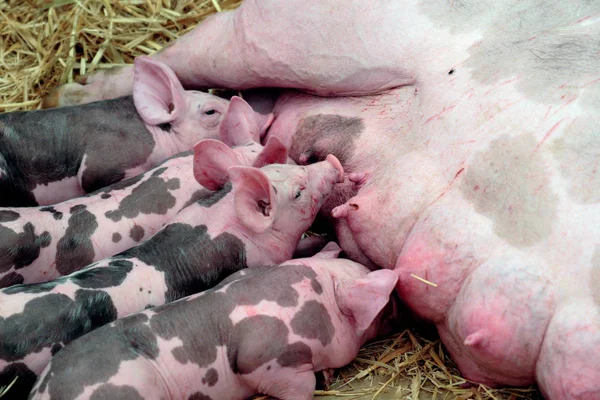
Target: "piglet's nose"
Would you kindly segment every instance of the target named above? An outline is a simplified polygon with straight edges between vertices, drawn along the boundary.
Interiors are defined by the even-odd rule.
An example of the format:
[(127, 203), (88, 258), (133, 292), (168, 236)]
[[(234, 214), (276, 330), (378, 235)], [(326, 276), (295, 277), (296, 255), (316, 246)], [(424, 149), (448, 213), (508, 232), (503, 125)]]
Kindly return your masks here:
[(337, 183), (343, 183), (344, 181), (344, 171), (342, 166), (338, 158), (331, 154), (329, 154), (326, 158), (325, 162), (326, 161), (330, 163), (336, 169), (338, 173), (337, 180), (338, 178)]

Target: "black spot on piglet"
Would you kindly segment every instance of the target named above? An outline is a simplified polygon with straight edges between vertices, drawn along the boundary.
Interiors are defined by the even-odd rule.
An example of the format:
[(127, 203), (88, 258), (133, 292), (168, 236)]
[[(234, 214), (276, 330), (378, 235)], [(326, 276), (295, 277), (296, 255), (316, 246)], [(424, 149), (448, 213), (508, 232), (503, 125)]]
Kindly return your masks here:
[(39, 236), (35, 234), (35, 228), (33, 224), (29, 222), (23, 226), (23, 232), (18, 234), (10, 229), (0, 225), (0, 272), (8, 271), (13, 265), (15, 269), (19, 269), (29, 265), (38, 258), (41, 248), (46, 247), (51, 243), (51, 235), (46, 231), (40, 234)]
[(200, 392), (196, 392), (189, 396), (187, 400), (212, 400), (212, 398)]
[(61, 220), (63, 216), (63, 213), (55, 210), (54, 207), (50, 206), (45, 206), (47, 207), (41, 207), (39, 210), (43, 212), (48, 212), (52, 213), (55, 220)]
[(67, 228), (64, 235), (57, 244), (56, 263), (56, 270), (63, 275), (67, 275), (78, 270), (94, 261), (95, 253), (91, 237), (98, 227), (96, 216), (87, 210), (85, 205), (77, 205), (70, 209), (71, 216), (69, 219)]
[(10, 272), (2, 277), (1, 279), (0, 277), (0, 288), (3, 288), (15, 285), (19, 285), (23, 283), (25, 281), (24, 280), (23, 276), (15, 272)]
[(16, 212), (8, 210), (0, 210), (0, 223), (3, 222), (10, 222), (14, 221), (18, 219), (20, 215)]
[(95, 389), (89, 400), (145, 400), (134, 387), (126, 385), (121, 386), (117, 386), (110, 383), (107, 383), (102, 385)]
[[(82, 393), (85, 387), (101, 383), (105, 383), (118, 372), (121, 361), (133, 360), (141, 356), (151, 359), (155, 359), (159, 353), (156, 337), (143, 322), (147, 320), (147, 316), (143, 314), (136, 314), (118, 320), (112, 325), (106, 326), (96, 332), (87, 336), (85, 340), (76, 340), (59, 352), (53, 359), (47, 372), (43, 377), (38, 388), (38, 392), (44, 392), (47, 388), (51, 398), (65, 400), (73, 400)], [(110, 397), (110, 399), (117, 399), (120, 397)]]
[(130, 233), (130, 237), (136, 242), (138, 242), (143, 238), (144, 234), (144, 228), (136, 224), (131, 228)]

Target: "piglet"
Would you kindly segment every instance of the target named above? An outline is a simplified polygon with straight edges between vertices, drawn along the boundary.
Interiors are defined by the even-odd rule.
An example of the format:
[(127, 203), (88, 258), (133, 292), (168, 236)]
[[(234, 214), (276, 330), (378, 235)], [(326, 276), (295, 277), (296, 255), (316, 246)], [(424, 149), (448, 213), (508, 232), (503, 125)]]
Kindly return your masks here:
[[(99, 189), (119, 181), (138, 175), (177, 153), (191, 150), (195, 143), (204, 138), (218, 138), (219, 127), (228, 105), (227, 101), (216, 96), (196, 91), (185, 91), (173, 72), (163, 64), (145, 57), (135, 59), (135, 68), (133, 96), (52, 110), (41, 110), (0, 114), (0, 207), (17, 207), (55, 204)], [(269, 117), (265, 117), (261, 129), (266, 129)]]
[[(344, 180), (342, 165), (333, 155), (324, 161), (307, 166), (274, 164), (260, 168), (235, 165), (227, 168), (225, 161), (213, 165), (205, 179), (215, 174), (213, 185), (222, 181), (221, 174), (227, 174), (231, 180), (222, 189), (200, 196), (146, 242), (110, 258), (102, 260), (81, 271), (47, 283), (13, 286), (0, 291), (0, 386), (10, 383), (15, 375), (21, 375), (14, 393), (26, 392), (51, 358), (63, 345), (90, 331), (124, 316), (173, 301), (215, 286), (224, 278), (242, 268), (278, 264), (290, 259), (303, 233), (312, 223), (323, 201), (331, 192), (335, 184)], [(287, 153), (282, 145), (281, 160), (287, 160)], [(232, 150), (223, 144), (223, 152)]]
[(253, 112), (250, 106), (241, 98), (233, 97), (219, 127), (219, 137), (230, 146), (236, 146), (232, 152), (223, 143), (208, 139), (200, 142), (194, 147), (194, 155), (187, 151), (174, 156), (148, 172), (114, 184), (86, 196), (69, 200), (53, 206), (0, 209), (0, 288), (16, 284), (44, 282), (72, 273), (95, 261), (117, 254), (146, 240), (197, 197), (206, 195), (206, 190), (197, 183), (208, 185), (202, 173), (214, 164), (222, 164), (225, 156), (228, 165), (253, 165), (258, 167), (275, 162), (286, 162), (280, 157), (282, 144), (277, 140), (268, 143), (263, 151), (259, 142), (264, 123), (270, 121), (271, 115), (264, 116)]
[(130, 316), (97, 330), (70, 344), (54, 357), (32, 393), (31, 399), (93, 400), (124, 399), (194, 399), (231, 400), (244, 399), (259, 393), (286, 400), (312, 399), (316, 381), (314, 372), (347, 364), (356, 356), (361, 345), (381, 333), (386, 333), (396, 305), (395, 300), (389, 301), (397, 280), (396, 274), (389, 270), (370, 271), (365, 267), (353, 261), (335, 258), (341, 249), (334, 244), (311, 258), (292, 260), (275, 267), (263, 267), (237, 272), (212, 290)]

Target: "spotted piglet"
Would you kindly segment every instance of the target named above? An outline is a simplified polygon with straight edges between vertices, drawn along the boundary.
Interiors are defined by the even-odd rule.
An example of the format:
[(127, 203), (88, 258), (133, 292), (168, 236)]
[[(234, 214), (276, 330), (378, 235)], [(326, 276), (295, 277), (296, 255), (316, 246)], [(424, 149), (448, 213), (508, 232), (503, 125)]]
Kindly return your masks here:
[[(235, 165), (227, 167), (236, 154), (222, 142), (213, 141), (223, 147), (218, 151), (224, 155), (206, 169), (211, 172), (201, 176), (207, 182), (212, 175), (215, 187), (223, 181), (222, 174), (227, 174), (231, 180), (221, 189), (198, 196), (169, 223), (144, 243), (91, 265), (83, 270), (47, 283), (13, 286), (0, 291), (0, 386), (10, 383), (16, 375), (20, 375), (15, 393), (27, 392), (52, 355), (68, 342), (118, 318), (179, 299), (213, 287), (226, 277), (242, 268), (277, 264), (290, 259), (303, 233), (312, 223), (324, 200), (332, 191), (335, 184), (344, 180), (342, 165), (333, 155), (324, 161), (307, 166), (274, 164), (260, 168)], [(287, 150), (281, 145), (281, 160), (287, 160)]]
[(212, 163), (221, 163), (226, 155), (229, 165), (254, 165), (258, 167), (278, 161), (281, 150), (279, 141), (270, 142), (264, 150), (259, 142), (264, 123), (270, 121), (271, 115), (264, 116), (254, 112), (244, 100), (233, 97), (219, 127), (219, 138), (231, 146), (237, 146), (231, 151), (222, 151), (223, 144), (208, 140), (199, 142), (194, 149), (194, 155), (187, 151), (174, 156), (148, 172), (114, 184), (86, 196), (69, 200), (53, 206), (13, 208), (0, 208), (0, 288), (16, 284), (44, 282), (72, 273), (96, 261), (119, 253), (144, 241), (151, 236), (195, 198), (206, 192), (198, 183), (194, 176), (194, 168), (202, 184), (203, 169), (211, 168)]
[[(111, 184), (137, 175), (150, 169), (174, 154), (189, 150), (201, 139), (218, 138), (220, 124), (228, 107), (228, 101), (212, 95), (196, 91), (185, 91), (172, 71), (164, 64), (142, 57), (135, 60), (135, 74), (133, 96), (52, 110), (41, 110), (0, 114), (0, 207), (18, 207), (55, 204), (99, 189)], [(263, 132), (270, 121), (265, 116), (261, 128)]]
[(31, 399), (94, 400), (123, 399), (197, 399), (228, 400), (245, 399), (255, 394), (260, 393), (287, 400), (312, 399), (316, 381), (314, 372), (347, 364), (356, 356), (361, 345), (379, 334), (387, 333), (397, 305), (390, 297), (398, 277), (390, 270), (370, 271), (365, 267), (349, 260), (335, 259), (341, 250), (332, 242), (323, 251), (310, 258), (292, 260), (275, 267), (263, 267), (239, 271), (211, 290), (119, 320), (71, 343), (56, 355), (33, 391)]

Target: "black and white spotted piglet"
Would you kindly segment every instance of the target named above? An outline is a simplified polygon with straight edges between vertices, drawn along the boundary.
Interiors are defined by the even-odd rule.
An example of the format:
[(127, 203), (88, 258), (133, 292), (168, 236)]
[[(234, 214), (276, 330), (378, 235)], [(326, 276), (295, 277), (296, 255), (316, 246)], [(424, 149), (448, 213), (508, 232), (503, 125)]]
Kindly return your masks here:
[(254, 112), (249, 105), (240, 98), (234, 97), (231, 101), (219, 129), (219, 138), (231, 146), (236, 146), (232, 152), (223, 143), (212, 140), (200, 141), (194, 148), (194, 153), (181, 153), (148, 172), (114, 184), (84, 197), (69, 200), (53, 206), (18, 208), (0, 208), (0, 288), (16, 284), (44, 282), (72, 273), (96, 261), (118, 253), (138, 244), (150, 237), (197, 197), (206, 194), (206, 189), (197, 183), (208, 185), (204, 171), (212, 169), (214, 164), (263, 166), (274, 161), (285, 162), (279, 158), (282, 144), (277, 140), (269, 143), (264, 151), (259, 142), (264, 116)]
[(312, 258), (291, 260), (277, 267), (265, 267), (240, 271), (212, 290), (121, 319), (67, 345), (51, 362), (34, 389), (31, 399), (93, 400), (126, 399), (162, 399), (185, 400), (189, 399), (240, 400), (259, 393), (286, 400), (307, 400), (313, 398), (316, 371), (344, 366), (354, 358), (362, 344), (380, 334), (388, 333), (398, 308), (394, 298), (389, 301), (397, 280), (396, 274), (389, 270), (370, 271), (365, 267), (352, 261), (335, 258), (341, 249), (330, 245)]
[[(137, 175), (150, 169), (174, 154), (189, 150), (201, 139), (218, 138), (219, 127), (229, 102), (213, 95), (196, 91), (185, 91), (173, 72), (165, 65), (144, 57), (135, 59), (134, 85), (133, 96), (64, 108), (0, 114), (0, 207), (17, 207), (55, 204), (96, 190), (111, 184)], [(261, 129), (265, 130), (271, 119), (265, 115)]]
[[(332, 155), (324, 161), (306, 166), (274, 164), (261, 168), (238, 166), (226, 167), (228, 156), (224, 156), (207, 170), (206, 180), (213, 176), (215, 185), (223, 181), (222, 174), (228, 174), (231, 182), (222, 189), (200, 197), (177, 215), (175, 219), (142, 244), (66, 277), (45, 283), (13, 286), (0, 291), (0, 386), (10, 383), (17, 373), (21, 376), (17, 382), (20, 391), (26, 391), (51, 358), (64, 344), (118, 318), (178, 299), (211, 288), (227, 276), (242, 268), (277, 264), (290, 259), (303, 233), (313, 222), (323, 201), (344, 178), (341, 163)], [(287, 160), (287, 152), (282, 145), (282, 160)], [(223, 152), (233, 152), (223, 145)]]

